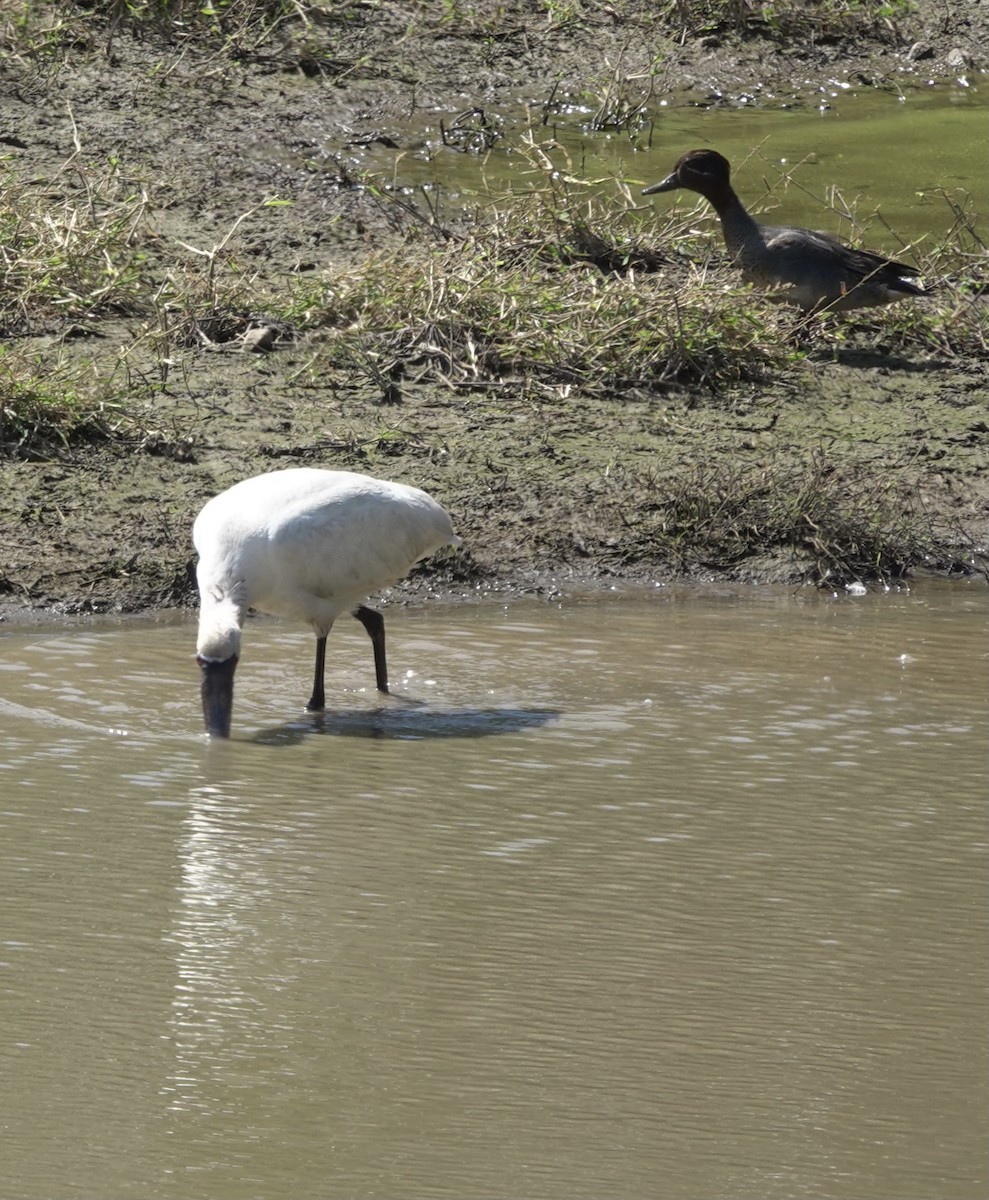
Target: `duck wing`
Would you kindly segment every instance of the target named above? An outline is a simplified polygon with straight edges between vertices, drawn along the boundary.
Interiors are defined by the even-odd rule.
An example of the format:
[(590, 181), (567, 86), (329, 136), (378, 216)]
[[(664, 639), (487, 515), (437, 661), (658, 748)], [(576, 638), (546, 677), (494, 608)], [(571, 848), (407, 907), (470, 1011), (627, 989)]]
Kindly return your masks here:
[(803, 283), (816, 275), (833, 276), (838, 273), (849, 282), (877, 277), (886, 280), (920, 275), (919, 269), (869, 251), (848, 247), (828, 233), (796, 228), (767, 228), (766, 251), (781, 281), (793, 284)]

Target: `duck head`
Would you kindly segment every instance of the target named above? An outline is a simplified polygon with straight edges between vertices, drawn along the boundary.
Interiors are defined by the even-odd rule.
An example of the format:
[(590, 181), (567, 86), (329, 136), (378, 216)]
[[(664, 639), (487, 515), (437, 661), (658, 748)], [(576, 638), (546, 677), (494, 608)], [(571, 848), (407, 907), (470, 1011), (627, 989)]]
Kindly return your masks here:
[(695, 191), (709, 199), (722, 196), (730, 191), (730, 164), (720, 153), (709, 149), (690, 150), (680, 157), (670, 175), (662, 181), (643, 189), (642, 195), (656, 194), (683, 188)]

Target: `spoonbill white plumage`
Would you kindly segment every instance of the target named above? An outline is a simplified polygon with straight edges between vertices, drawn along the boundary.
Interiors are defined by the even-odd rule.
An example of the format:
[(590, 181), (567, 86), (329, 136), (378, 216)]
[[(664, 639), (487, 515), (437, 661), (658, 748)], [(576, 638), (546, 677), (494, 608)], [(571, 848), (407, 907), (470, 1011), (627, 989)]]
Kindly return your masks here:
[(298, 468), (259, 475), (240, 482), (207, 502), (195, 520), (192, 539), (199, 556), (197, 574), (200, 596), (197, 659), (201, 669), (201, 693), (206, 730), (213, 737), (229, 737), (235, 670), (240, 652), (241, 631), (247, 608), (311, 624), (317, 639), (313, 692), (306, 709), (324, 708), (325, 641), (337, 616), (350, 611), (365, 627), (373, 644), (377, 688), (388, 692), (383, 617), (360, 602), (371, 593), (402, 578), (414, 563), (445, 545), (461, 544), (444, 509), (426, 493), (413, 487), (346, 471)]

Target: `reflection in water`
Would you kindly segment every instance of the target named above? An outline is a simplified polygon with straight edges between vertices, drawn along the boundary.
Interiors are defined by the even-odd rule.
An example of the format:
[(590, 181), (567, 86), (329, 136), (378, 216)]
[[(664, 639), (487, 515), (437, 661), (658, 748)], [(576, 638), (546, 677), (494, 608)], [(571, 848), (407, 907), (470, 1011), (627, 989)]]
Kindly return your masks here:
[(175, 1054), (175, 1071), (165, 1091), (172, 1109), (217, 1114), (225, 1108), (222, 1074), (231, 1053), (237, 1053), (245, 1030), (250, 1028), (257, 1004), (249, 993), (251, 979), (250, 954), (259, 948), (251, 914), (268, 894), (263, 872), (246, 858), (242, 842), (228, 824), (238, 818), (237, 808), (224, 803), (216, 789), (206, 785), (191, 790), (180, 852), (182, 875), (176, 928), (169, 940), (175, 945), (177, 978), (173, 1003), (171, 1037)]
[(477, 738), (516, 733), (542, 726), (560, 716), (559, 710), (541, 709), (525, 709), (509, 706), (483, 709), (461, 708), (438, 709), (424, 706), (418, 707), (382, 707), (349, 711), (339, 709), (307, 715), (306, 719), (256, 733), (252, 740), (260, 744), (294, 744), (313, 734), (336, 736), (407, 740), (455, 738)]
[[(8, 1094), (4, 1152), (24, 1200), (110, 1194), (243, 1200), (281, 1195), (637, 1197), (727, 1198), (829, 1196), (849, 1200), (980, 1200), (986, 1191), (986, 1081), (985, 590), (961, 587), (840, 602), (765, 593), (745, 597), (405, 613), (394, 624), (407, 674), (390, 701), (364, 690), (366, 647), (360, 632), (335, 644), (334, 710), (285, 721), (285, 629), (257, 625), (238, 693), (238, 738), (212, 746), (202, 738), (187, 626), (87, 633), (72, 660), (42, 653), (43, 635), (0, 639), (7, 705), (1, 759), (20, 790), (4, 789), (0, 867), (8, 941), (0, 977), (10, 1035), (0, 1054)], [(82, 722), (53, 735), (51, 719)]]

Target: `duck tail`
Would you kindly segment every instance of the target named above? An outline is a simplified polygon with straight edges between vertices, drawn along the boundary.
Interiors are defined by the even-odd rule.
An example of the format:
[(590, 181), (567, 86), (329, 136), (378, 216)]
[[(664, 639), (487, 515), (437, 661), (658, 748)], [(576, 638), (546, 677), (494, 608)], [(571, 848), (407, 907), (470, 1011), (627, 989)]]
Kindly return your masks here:
[(909, 279), (898, 277), (895, 281), (891, 281), (889, 285), (892, 290), (904, 295), (911, 296), (926, 297), (931, 295), (935, 289), (930, 286), (922, 286)]

